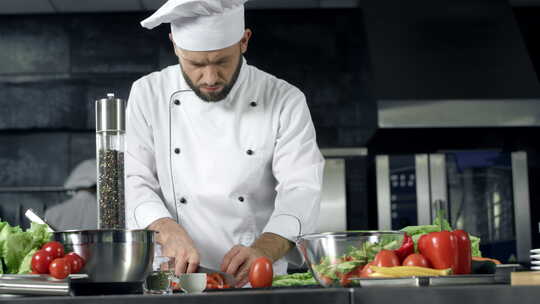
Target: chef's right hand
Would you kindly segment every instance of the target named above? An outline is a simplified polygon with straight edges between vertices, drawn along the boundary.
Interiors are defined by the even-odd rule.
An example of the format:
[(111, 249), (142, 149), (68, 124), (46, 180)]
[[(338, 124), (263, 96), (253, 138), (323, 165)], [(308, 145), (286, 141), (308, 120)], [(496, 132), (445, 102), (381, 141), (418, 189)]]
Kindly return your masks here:
[(193, 242), (183, 227), (170, 218), (162, 218), (155, 221), (147, 227), (151, 230), (158, 231), (157, 237), (157, 241), (162, 247), (162, 256), (175, 256), (175, 274), (179, 275), (183, 273), (192, 273), (196, 271), (199, 265), (200, 259), (199, 253), (195, 247)]

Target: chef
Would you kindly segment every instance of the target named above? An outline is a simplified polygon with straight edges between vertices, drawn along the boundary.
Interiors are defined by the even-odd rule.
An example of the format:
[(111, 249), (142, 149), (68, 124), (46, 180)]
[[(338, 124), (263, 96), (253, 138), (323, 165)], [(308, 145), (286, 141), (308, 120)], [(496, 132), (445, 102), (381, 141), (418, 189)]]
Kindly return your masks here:
[(96, 159), (87, 159), (78, 164), (69, 175), (64, 184), (64, 188), (68, 190), (69, 199), (45, 211), (45, 220), (59, 230), (74, 230), (97, 229), (97, 209), (96, 186), (97, 182)]
[(245, 285), (250, 265), (257, 257), (266, 256), (272, 260), (275, 274), (285, 274), (288, 262), (302, 262), (296, 250), (292, 250), (296, 236), (314, 231), (319, 211), (324, 161), (317, 145), (315, 132), (304, 94), (296, 87), (247, 63), (244, 57), (252, 32), (244, 27), (244, 0), (169, 0), (151, 16), (141, 22), (143, 27), (151, 29), (163, 23), (170, 23), (171, 30), (170, 39), (179, 63), (143, 77), (134, 82), (128, 100), (126, 134), (126, 216), (129, 228), (146, 228), (158, 231), (157, 238), (164, 255), (176, 257), (176, 273), (196, 272), (199, 264), (208, 268), (227, 272), (235, 276), (238, 282), (237, 287)]

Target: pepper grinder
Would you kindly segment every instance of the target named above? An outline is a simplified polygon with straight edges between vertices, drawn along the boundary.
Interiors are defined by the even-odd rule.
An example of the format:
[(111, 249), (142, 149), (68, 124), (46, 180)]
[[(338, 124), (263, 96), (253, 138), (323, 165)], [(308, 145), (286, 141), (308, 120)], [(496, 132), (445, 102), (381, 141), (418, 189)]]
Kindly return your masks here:
[(124, 175), (125, 127), (125, 113), (126, 103), (123, 99), (115, 98), (114, 93), (109, 93), (106, 97), (95, 101), (96, 111), (96, 144), (97, 166), (97, 201), (98, 207), (97, 218), (98, 229), (125, 229), (125, 208)]

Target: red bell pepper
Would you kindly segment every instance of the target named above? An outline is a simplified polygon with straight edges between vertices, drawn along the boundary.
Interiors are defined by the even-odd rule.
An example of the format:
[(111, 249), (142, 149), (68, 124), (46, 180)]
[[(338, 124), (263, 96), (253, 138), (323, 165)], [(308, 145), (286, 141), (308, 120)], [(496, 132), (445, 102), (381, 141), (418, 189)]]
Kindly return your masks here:
[(458, 271), (459, 261), (459, 249), (458, 240), (454, 233), (447, 231), (443, 231), (439, 232), (432, 232), (419, 238), (419, 252), (427, 258), (435, 269), (444, 269), (451, 268), (454, 274)]
[(406, 232), (405, 234), (402, 243), (401, 247), (399, 249), (395, 250), (394, 251), (399, 260), (401, 264), (407, 256), (413, 253), (414, 253), (414, 242), (411, 236), (409, 236)]
[(469, 238), (468, 233), (463, 230), (454, 230), (452, 233), (456, 236), (458, 243), (458, 266), (454, 274), (470, 274), (471, 272), (472, 257), (471, 248), (471, 242)]

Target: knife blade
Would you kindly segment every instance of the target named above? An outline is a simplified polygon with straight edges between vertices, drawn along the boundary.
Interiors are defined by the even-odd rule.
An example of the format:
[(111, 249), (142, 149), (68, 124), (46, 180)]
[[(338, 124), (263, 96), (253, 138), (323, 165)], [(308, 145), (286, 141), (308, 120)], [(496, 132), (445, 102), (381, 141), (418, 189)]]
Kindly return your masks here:
[(53, 227), (39, 216), (31, 209), (27, 209), (25, 213), (25, 215), (30, 221), (38, 223), (47, 225), (47, 231), (50, 232), (54, 232), (54, 231)]
[(199, 267), (198, 271), (202, 273), (206, 273), (209, 274), (214, 273), (218, 273), (223, 276), (224, 280), (225, 278), (225, 283), (232, 287), (235, 287), (236, 281), (235, 277), (233, 275), (217, 270), (216, 270), (199, 265)]

